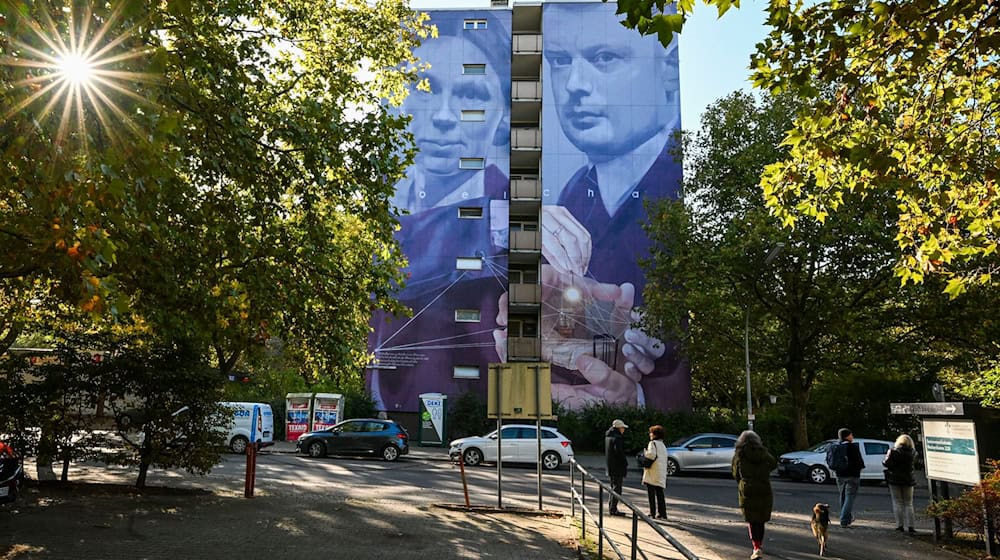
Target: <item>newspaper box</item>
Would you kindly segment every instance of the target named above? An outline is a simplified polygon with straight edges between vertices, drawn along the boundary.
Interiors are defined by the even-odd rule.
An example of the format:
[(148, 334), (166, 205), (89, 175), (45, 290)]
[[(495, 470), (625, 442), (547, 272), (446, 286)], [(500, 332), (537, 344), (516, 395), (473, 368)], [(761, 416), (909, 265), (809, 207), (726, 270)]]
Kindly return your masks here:
[(286, 398), (286, 441), (296, 441), (302, 435), (311, 430), (309, 425), (312, 409), (312, 393), (287, 393)]
[(342, 413), (343, 409), (344, 399), (341, 394), (325, 393), (316, 393), (313, 400), (312, 419), (312, 425), (311, 429), (314, 431), (324, 429), (331, 427), (343, 419)]

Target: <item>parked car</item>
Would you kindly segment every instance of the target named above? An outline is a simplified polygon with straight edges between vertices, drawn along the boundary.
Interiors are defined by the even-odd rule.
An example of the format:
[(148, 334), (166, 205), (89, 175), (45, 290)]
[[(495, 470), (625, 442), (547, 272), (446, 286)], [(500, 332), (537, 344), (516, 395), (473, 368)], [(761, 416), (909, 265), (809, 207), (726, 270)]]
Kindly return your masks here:
[[(538, 434), (534, 425), (503, 425), (502, 432), (502, 462), (536, 464), (538, 460)], [(485, 462), (497, 462), (497, 430), (483, 436), (473, 436), (454, 440), (450, 444), (450, 456), (454, 461), (461, 457), (466, 465), (475, 466)], [(574, 455), (570, 439), (553, 428), (542, 426), (541, 433), (542, 466), (548, 470), (556, 469), (562, 464), (568, 462)]]
[(667, 446), (668, 458), (667, 468), (668, 476), (673, 476), (683, 472), (716, 472), (727, 473), (731, 472), (731, 465), (738, 436), (729, 434), (713, 433), (699, 433), (679, 439)]
[[(830, 445), (836, 444), (838, 440), (827, 440), (816, 445), (809, 449), (784, 454), (779, 457), (777, 472), (779, 476), (786, 477), (797, 480), (807, 480), (817, 484), (823, 484), (836, 478), (836, 474), (829, 469), (826, 463), (826, 454)], [(884, 481), (882, 460), (893, 445), (890, 441), (857, 438), (853, 441), (859, 444), (865, 465), (861, 475), (861, 480), (871, 480)]]
[(394, 461), (409, 452), (407, 431), (395, 421), (390, 420), (361, 418), (346, 420), (326, 429), (309, 432), (300, 436), (296, 443), (297, 451), (313, 457), (323, 457), (329, 454), (338, 455), (371, 455), (380, 456), (386, 461)]

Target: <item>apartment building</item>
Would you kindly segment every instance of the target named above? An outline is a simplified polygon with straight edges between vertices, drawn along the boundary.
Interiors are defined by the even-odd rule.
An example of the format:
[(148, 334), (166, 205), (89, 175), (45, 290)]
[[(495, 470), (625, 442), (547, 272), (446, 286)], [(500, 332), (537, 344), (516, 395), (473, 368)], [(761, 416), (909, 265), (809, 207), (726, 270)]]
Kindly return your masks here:
[(396, 188), (396, 205), (409, 211), (401, 220), (399, 240), (409, 260), (407, 285), (399, 298), (414, 311), (412, 317), (373, 316), (370, 349), (375, 357), (366, 372), (368, 386), (379, 408), (397, 417), (416, 416), (421, 393), (443, 393), (453, 398), (470, 391), (485, 396), (488, 363), (505, 361), (551, 361), (554, 398), (572, 408), (592, 402), (617, 402), (669, 409), (690, 407), (690, 372), (669, 343), (654, 339), (633, 326), (642, 309), (643, 272), (638, 261), (649, 253), (650, 243), (641, 226), (646, 220), (645, 201), (680, 196), (681, 166), (670, 153), (674, 133), (681, 125), (676, 41), (669, 49), (618, 24), (614, 2), (586, 1), (412, 2), (428, 12), (439, 33), (420, 47), (416, 54), (431, 65), (426, 75), (432, 91), (414, 91), (404, 104), (419, 151), (414, 166)]

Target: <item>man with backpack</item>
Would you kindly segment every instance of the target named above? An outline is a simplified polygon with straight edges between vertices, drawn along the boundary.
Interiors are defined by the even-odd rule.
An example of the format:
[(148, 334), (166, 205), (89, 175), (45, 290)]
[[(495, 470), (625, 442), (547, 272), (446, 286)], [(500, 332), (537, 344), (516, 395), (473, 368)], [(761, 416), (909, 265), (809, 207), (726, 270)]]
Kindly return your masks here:
[(859, 445), (855, 443), (852, 431), (847, 428), (841, 428), (838, 432), (839, 442), (831, 445), (827, 452), (827, 464), (837, 477), (838, 493), (841, 507), (839, 519), (841, 527), (847, 528), (851, 526), (854, 520), (852, 509), (860, 484), (860, 475), (865, 466)]

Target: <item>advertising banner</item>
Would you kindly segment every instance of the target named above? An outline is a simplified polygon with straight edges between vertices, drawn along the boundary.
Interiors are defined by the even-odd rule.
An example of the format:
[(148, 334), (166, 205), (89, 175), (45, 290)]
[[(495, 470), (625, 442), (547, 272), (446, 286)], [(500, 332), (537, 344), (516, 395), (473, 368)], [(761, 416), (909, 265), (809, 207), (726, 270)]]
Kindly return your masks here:
[(343, 403), (343, 398), (341, 394), (317, 393), (314, 398), (312, 430), (322, 430), (333, 426), (339, 421)]
[(286, 441), (296, 441), (303, 434), (309, 431), (309, 426), (311, 411), (312, 393), (289, 393), (286, 397)]
[(660, 410), (681, 409), (691, 407), (690, 370), (669, 341), (660, 341), (632, 326), (641, 316), (645, 278), (639, 262), (650, 255), (651, 242), (641, 226), (648, 221), (645, 204), (652, 200), (681, 197), (682, 166), (671, 153), (680, 124), (678, 37), (665, 49), (654, 36), (644, 37), (620, 25), (613, 2), (605, 3), (547, 3), (543, 5), (542, 134), (543, 185), (541, 222), (542, 248), (541, 359), (552, 363), (552, 397), (569, 409), (600, 403), (617, 403), (652, 407)]
[(396, 237), (408, 261), (406, 286), (396, 297), (413, 311), (408, 317), (375, 313), (368, 348), (375, 356), (368, 368), (366, 382), (378, 410), (393, 412), (417, 412), (420, 393), (460, 394), (480, 388), (488, 363), (500, 360), (494, 333), (507, 282), (510, 138), (511, 55), (510, 11), (494, 10), (432, 11), (430, 23), (438, 28), (438, 37), (428, 38), (413, 53), (430, 66), (422, 73), (431, 91), (412, 89), (400, 110), (411, 118), (409, 129), (419, 150), (405, 178), (396, 185), (393, 204), (407, 213), (399, 217), (400, 227)]
[(924, 443), (926, 474), (928, 479), (945, 481), (972, 486), (980, 482), (979, 455), (977, 447), (975, 424), (972, 420), (933, 420), (923, 419), (922, 424)]
[(440, 393), (420, 394), (421, 411), (420, 443), (424, 445), (442, 445), (445, 441), (445, 404), (447, 396)]

